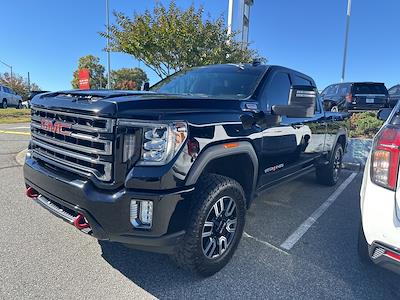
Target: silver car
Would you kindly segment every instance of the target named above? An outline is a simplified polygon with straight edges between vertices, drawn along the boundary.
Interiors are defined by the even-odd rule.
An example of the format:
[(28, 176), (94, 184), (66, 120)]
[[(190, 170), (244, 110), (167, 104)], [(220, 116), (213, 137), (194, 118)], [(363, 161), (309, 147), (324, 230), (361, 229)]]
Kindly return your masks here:
[(0, 85), (0, 107), (4, 109), (8, 107), (15, 107), (19, 109), (22, 108), (22, 97), (10, 88), (7, 87), (3, 85)]

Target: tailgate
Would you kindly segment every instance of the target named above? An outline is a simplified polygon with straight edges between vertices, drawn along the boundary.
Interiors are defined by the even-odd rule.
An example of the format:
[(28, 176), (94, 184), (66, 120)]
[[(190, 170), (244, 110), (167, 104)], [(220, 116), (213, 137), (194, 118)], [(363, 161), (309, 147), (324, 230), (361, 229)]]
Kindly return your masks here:
[(384, 94), (355, 94), (354, 97), (353, 101), (354, 101), (359, 105), (369, 105), (380, 104), (385, 105), (387, 102), (388, 97)]

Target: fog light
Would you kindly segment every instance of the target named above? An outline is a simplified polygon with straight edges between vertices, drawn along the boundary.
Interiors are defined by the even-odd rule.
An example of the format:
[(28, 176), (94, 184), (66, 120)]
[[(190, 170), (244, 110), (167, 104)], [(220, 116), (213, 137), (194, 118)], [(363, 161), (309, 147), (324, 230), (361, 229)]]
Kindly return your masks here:
[(130, 219), (131, 223), (135, 228), (150, 229), (152, 226), (153, 207), (153, 203), (152, 201), (144, 200), (131, 200), (130, 207)]

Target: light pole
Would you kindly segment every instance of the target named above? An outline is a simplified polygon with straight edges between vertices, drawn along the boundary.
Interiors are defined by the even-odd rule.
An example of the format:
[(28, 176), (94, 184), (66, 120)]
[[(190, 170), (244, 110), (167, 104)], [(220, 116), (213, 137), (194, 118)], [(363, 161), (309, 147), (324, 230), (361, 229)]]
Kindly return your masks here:
[(106, 46), (107, 50), (107, 89), (110, 89), (111, 87), (111, 81), (110, 68), (111, 70), (110, 63), (110, 58), (109, 39), (109, 0), (106, 0), (106, 14), (107, 32), (107, 42)]
[(1, 63), (7, 67), (10, 68), (10, 75), (12, 81), (13, 75), (13, 67), (10, 65), (0, 60), (0, 64)]
[(228, 37), (230, 37), (232, 33), (233, 14), (234, 1), (235, 0), (229, 0), (228, 9), (228, 23), (227, 33)]
[(344, 51), (343, 60), (342, 71), (341, 82), (343, 82), (345, 78), (346, 65), (347, 57), (348, 40), (349, 32), (350, 21), (351, 13), (351, 0), (348, 0), (347, 7), (346, 27), (345, 38)]

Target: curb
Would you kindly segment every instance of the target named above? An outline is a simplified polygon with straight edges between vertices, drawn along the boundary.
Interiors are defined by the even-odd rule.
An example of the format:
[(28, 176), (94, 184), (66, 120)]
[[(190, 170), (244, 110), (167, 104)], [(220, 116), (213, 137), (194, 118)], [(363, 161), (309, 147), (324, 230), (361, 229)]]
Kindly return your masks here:
[(23, 164), (24, 166), (25, 161), (25, 157), (27, 153), (28, 149), (23, 149), (25, 150), (20, 151), (16, 156), (15, 158), (18, 164), (22, 166)]

